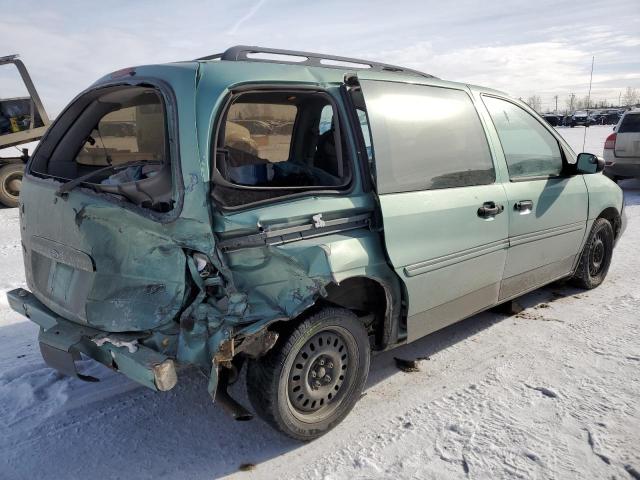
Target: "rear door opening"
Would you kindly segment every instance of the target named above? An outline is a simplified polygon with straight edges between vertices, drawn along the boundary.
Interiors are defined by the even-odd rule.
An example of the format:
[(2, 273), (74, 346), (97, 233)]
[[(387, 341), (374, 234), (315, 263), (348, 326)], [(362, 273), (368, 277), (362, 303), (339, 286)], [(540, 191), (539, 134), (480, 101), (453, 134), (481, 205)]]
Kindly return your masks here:
[[(145, 86), (116, 86), (93, 90), (78, 98), (57, 120), (34, 155), (24, 181), (22, 219), (27, 283), (38, 299), (55, 312), (70, 320), (111, 332), (140, 331), (171, 323), (181, 309), (186, 290), (185, 278), (186, 262), (184, 251), (174, 240), (167, 222), (173, 217), (179, 189), (173, 185), (172, 158), (178, 151), (169, 148), (173, 122), (168, 116), (164, 96), (158, 89)], [(75, 188), (61, 190), (75, 181)]]
[(62, 182), (74, 181), (73, 185), (83, 185), (130, 202), (140, 207), (162, 212), (171, 210), (175, 202), (171, 195), (171, 166), (168, 152), (164, 103), (160, 95), (155, 89), (144, 87), (108, 88), (91, 100), (74, 120), (68, 131), (52, 151), (48, 159), (43, 154), (33, 161), (32, 173), (53, 178)]

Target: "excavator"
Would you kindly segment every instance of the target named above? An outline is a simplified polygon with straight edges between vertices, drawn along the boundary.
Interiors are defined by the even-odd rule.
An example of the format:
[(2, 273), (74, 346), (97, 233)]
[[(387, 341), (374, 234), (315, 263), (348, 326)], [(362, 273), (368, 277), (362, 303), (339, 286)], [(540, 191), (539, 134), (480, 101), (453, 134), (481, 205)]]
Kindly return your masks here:
[[(19, 147), (41, 139), (50, 124), (49, 119), (29, 74), (23, 62), (15, 55), (0, 57), (0, 74), (5, 73), (1, 69), (16, 68), (26, 88), (27, 96), (5, 98), (0, 88), (0, 154), (0, 204), (9, 207), (18, 207), (19, 197), (25, 165), (29, 157), (28, 148)], [(5, 156), (9, 147), (15, 147), (20, 154), (16, 156)]]

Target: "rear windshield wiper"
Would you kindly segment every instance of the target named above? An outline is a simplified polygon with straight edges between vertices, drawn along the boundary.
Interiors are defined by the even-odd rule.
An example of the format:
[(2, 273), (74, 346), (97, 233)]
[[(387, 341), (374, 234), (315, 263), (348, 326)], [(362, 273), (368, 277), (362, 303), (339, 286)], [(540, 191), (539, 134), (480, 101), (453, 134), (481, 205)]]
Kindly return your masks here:
[(161, 161), (138, 161), (134, 162), (130, 162), (117, 165), (109, 165), (99, 169), (87, 173), (81, 176), (66, 182), (59, 187), (55, 194), (60, 197), (67, 195), (69, 191), (73, 190), (74, 188), (92, 178), (106, 172), (118, 170), (131, 167), (143, 166), (162, 163)]

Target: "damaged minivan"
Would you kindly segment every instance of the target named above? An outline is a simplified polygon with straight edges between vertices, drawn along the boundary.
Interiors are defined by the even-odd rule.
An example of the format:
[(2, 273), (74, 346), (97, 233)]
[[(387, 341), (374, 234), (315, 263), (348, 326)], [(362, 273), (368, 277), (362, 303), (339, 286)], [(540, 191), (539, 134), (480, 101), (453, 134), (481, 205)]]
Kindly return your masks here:
[(417, 71), (375, 62), (310, 53), (241, 46), (194, 61), (130, 68), (107, 75), (74, 99), (52, 124), (26, 167), (19, 209), (27, 288), (7, 293), (11, 307), (40, 326), (39, 343), (45, 363), (68, 375), (97, 382), (76, 368), (81, 355), (95, 360), (154, 390), (168, 391), (177, 384), (182, 367), (190, 366), (207, 373), (209, 394), (238, 419), (251, 418), (248, 410), (228, 395), (227, 388), (245, 370), (249, 399), (256, 413), (285, 434), (300, 440), (314, 439), (337, 425), (359, 400), (368, 375), (371, 354), (407, 343), (556, 280), (568, 277), (584, 288), (598, 287), (607, 274), (615, 244), (625, 228), (622, 191), (601, 173), (604, 162), (588, 152), (576, 155), (562, 138), (525, 104), (495, 90), (441, 80)]

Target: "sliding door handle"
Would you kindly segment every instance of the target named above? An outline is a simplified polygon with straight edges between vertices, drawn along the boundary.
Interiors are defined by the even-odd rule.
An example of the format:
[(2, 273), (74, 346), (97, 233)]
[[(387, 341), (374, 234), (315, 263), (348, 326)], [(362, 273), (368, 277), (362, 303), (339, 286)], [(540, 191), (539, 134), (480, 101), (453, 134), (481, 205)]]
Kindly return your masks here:
[(489, 218), (494, 217), (499, 214), (504, 210), (504, 206), (496, 203), (492, 201), (486, 202), (479, 208), (478, 207), (477, 215), (482, 218)]
[(525, 213), (532, 211), (533, 207), (533, 201), (529, 200), (522, 200), (517, 202), (514, 206), (515, 210)]

